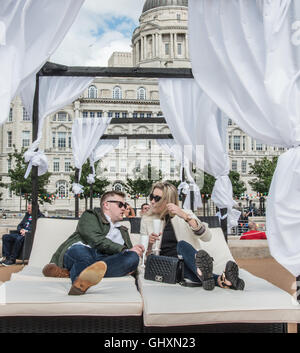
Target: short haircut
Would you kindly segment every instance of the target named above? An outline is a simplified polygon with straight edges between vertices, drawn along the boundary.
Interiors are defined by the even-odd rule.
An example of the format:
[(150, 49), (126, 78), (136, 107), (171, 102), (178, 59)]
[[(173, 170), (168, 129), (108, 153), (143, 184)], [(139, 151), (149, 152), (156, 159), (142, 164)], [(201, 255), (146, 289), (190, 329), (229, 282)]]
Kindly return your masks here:
[(126, 196), (126, 194), (120, 191), (117, 191), (114, 190), (106, 192), (102, 195), (100, 202), (101, 209), (103, 204), (109, 197), (112, 197), (116, 195), (121, 196), (119, 197), (125, 198)]
[(141, 206), (141, 208), (142, 210), (144, 206), (151, 206), (147, 203), (143, 203)]

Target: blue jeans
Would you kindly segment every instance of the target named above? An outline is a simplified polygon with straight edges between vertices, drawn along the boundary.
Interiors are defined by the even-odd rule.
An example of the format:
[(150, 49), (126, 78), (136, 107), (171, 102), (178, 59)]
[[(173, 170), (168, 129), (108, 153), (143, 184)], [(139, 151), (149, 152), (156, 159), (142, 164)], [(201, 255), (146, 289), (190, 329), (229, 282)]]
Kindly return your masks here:
[(107, 269), (105, 277), (119, 277), (124, 276), (131, 272), (135, 271), (139, 263), (139, 257), (136, 252), (130, 251), (124, 251), (120, 253), (112, 255), (103, 254), (93, 248), (88, 247), (80, 244), (77, 244), (70, 247), (66, 252), (64, 256), (64, 267), (69, 270), (72, 283), (84, 269), (98, 261), (102, 261), (106, 263)]
[(15, 261), (19, 256), (21, 252), (23, 246), (24, 240), (26, 235), (24, 236), (18, 233), (13, 233), (9, 234), (4, 234), (2, 238), (2, 255), (8, 259), (13, 260)]
[[(197, 270), (195, 262), (195, 255), (197, 251), (193, 246), (188, 243), (184, 241), (179, 241), (177, 245), (177, 253), (183, 257), (184, 263), (184, 277), (194, 282), (201, 282), (200, 278), (197, 275)], [(213, 277), (215, 281), (215, 283), (218, 287), (218, 281), (217, 283), (218, 275), (214, 274), (213, 273)]]

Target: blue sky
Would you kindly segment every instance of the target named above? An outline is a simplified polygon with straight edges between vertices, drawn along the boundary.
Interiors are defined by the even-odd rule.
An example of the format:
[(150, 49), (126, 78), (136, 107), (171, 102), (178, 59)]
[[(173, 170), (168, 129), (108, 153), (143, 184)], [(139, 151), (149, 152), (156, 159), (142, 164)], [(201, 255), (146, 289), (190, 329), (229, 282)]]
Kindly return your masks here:
[(145, 0), (85, 0), (85, 1), (76, 19), (65, 38), (55, 53), (51, 56), (51, 61), (67, 65), (92, 66), (107, 66), (107, 62), (111, 54), (115, 51), (131, 51), (131, 37), (134, 30), (139, 24), (139, 20)]

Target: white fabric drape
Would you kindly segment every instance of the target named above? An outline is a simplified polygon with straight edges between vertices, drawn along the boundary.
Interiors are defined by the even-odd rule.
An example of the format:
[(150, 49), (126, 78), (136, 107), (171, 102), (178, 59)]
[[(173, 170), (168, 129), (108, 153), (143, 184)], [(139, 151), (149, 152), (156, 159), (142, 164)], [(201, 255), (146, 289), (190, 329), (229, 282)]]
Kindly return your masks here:
[[(47, 116), (64, 107), (76, 99), (88, 86), (93, 80), (93, 78), (87, 77), (40, 77), (39, 90), (39, 117), (38, 136), (37, 138), (25, 153), (25, 161), (29, 163), (25, 176), (26, 179), (30, 172), (32, 165), (38, 166), (38, 175), (42, 175), (48, 170), (48, 165), (46, 155), (41, 151), (35, 151), (38, 147), (41, 141), (44, 121)], [(33, 77), (27, 86), (21, 93), (21, 97), (28, 114), (32, 115), (33, 105), (33, 100), (35, 88), (35, 77)]]
[(84, 1), (85, 0), (40, 0), (36, 1), (30, 0), (7, 0), (1, 1), (0, 12), (0, 25), (1, 29), (0, 52), (0, 109), (1, 113), (0, 118), (0, 125), (4, 123), (8, 118), (11, 100), (28, 84), (28, 80), (41, 68), (62, 41), (77, 15)]
[(88, 175), (87, 180), (88, 183), (91, 184), (95, 183), (95, 176), (96, 176), (94, 164), (99, 160), (100, 160), (106, 155), (109, 153), (119, 145), (119, 140), (109, 139), (105, 140), (99, 140), (95, 148), (89, 157), (90, 163), (91, 166), (93, 171), (92, 173)]
[(300, 73), (299, 30), (300, 6), (299, 1), (283, 0), (238, 1), (216, 0), (189, 0), (189, 26), (190, 52), (194, 77), (199, 85), (212, 100), (249, 135), (264, 143), (292, 149), (280, 156), (270, 189), (267, 208), (267, 236), (271, 253), (276, 260), (296, 276), (300, 275), (300, 238), (298, 234), (300, 227), (300, 212), (299, 208), (300, 190), (298, 185), (300, 165), (300, 142), (299, 86), (298, 81)]
[(173, 157), (176, 161), (181, 163), (181, 173), (182, 174), (184, 168), (185, 173), (188, 183), (184, 181), (181, 174), (181, 180), (182, 181), (178, 187), (179, 195), (181, 192), (186, 195), (184, 203), (182, 207), (189, 210), (191, 206), (190, 195), (190, 191), (194, 191), (194, 196), (193, 209), (202, 208), (202, 202), (201, 197), (200, 190), (198, 186), (190, 173), (189, 167), (189, 163), (188, 159), (184, 157), (184, 150), (181, 146), (177, 145), (175, 141), (170, 139), (157, 139), (158, 145), (167, 153)]
[(177, 144), (186, 151), (185, 156), (188, 160), (193, 162), (198, 168), (205, 171), (217, 179), (212, 193), (212, 199), (219, 208), (228, 208), (228, 225), (232, 226), (237, 224), (238, 214), (231, 209), (236, 205), (232, 198), (232, 187), (231, 182), (228, 176), (229, 172), (229, 159), (224, 147), (220, 133), (219, 118), (219, 112), (217, 107), (199, 87), (194, 79), (160, 79), (159, 83), (160, 101), (162, 109), (168, 125)]
[[(104, 133), (111, 120), (111, 117), (106, 117), (104, 118), (78, 118), (74, 121), (72, 129), (72, 145), (74, 161), (75, 167), (80, 170), (79, 175), (79, 180), (80, 182), (81, 170), (83, 165), (89, 157), (97, 145), (101, 137)], [(78, 194), (83, 192), (82, 186), (78, 183), (73, 183), (73, 190), (74, 194)]]

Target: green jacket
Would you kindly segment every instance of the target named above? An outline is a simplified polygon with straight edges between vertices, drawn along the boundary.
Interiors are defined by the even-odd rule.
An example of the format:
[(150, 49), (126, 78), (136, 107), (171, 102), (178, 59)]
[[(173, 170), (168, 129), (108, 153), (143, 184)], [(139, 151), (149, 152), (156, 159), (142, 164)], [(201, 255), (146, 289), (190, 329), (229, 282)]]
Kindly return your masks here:
[(124, 226), (120, 226), (120, 231), (124, 241), (124, 245), (117, 244), (106, 237), (110, 228), (110, 224), (101, 210), (100, 211), (92, 210), (88, 210), (83, 213), (79, 221), (75, 231), (66, 241), (62, 243), (52, 257), (50, 262), (54, 263), (60, 267), (63, 267), (63, 258), (65, 253), (71, 245), (77, 242), (81, 242), (90, 246), (100, 251), (101, 253), (110, 255), (118, 253), (126, 249), (132, 248), (132, 244), (129, 236), (128, 229)]

